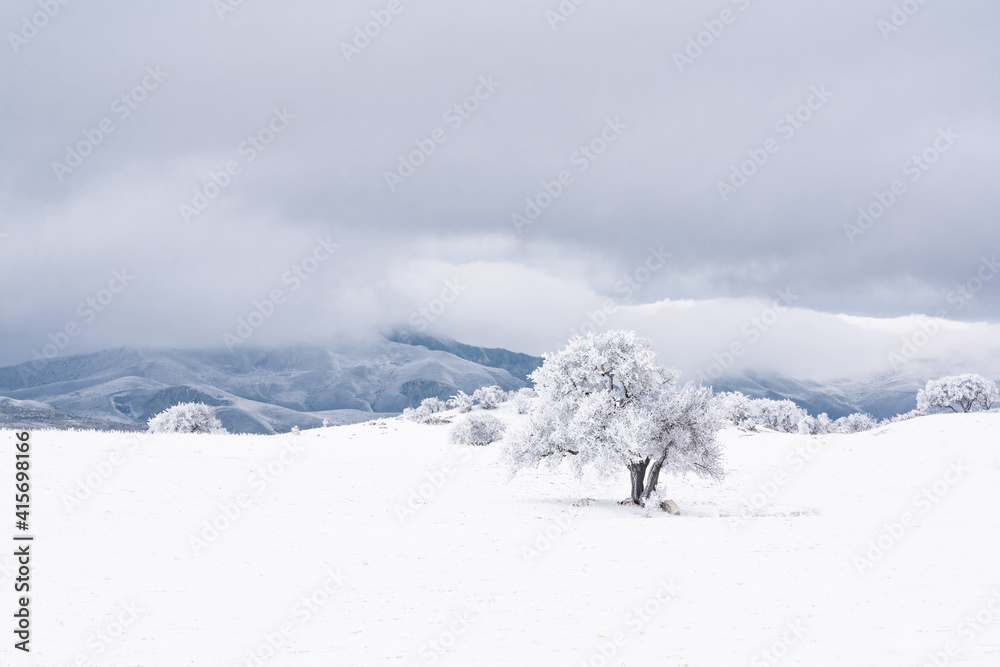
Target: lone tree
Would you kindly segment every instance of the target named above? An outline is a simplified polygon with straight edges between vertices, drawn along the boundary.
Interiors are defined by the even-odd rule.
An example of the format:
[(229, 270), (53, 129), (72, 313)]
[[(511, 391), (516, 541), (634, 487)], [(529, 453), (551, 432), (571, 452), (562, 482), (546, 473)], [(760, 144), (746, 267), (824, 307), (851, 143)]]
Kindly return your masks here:
[(545, 355), (544, 364), (531, 375), (538, 395), (524, 423), (506, 438), (505, 459), (514, 471), (544, 462), (556, 463), (569, 459), (579, 472), (590, 465), (608, 476), (625, 465), (631, 476), (631, 502), (643, 506), (656, 490), (661, 471), (679, 474), (690, 472), (717, 479), (723, 476), (716, 436), (722, 424), (711, 390), (691, 384), (679, 386), (678, 371), (660, 366), (648, 340), (639, 338), (631, 331), (619, 330), (573, 338), (564, 349), (553, 355)]
[(917, 410), (925, 413), (937, 409), (950, 409), (954, 412), (969, 412), (978, 407), (984, 410), (989, 410), (1000, 394), (996, 383), (978, 374), (965, 374), (954, 376), (948, 376), (935, 380), (928, 381), (924, 389), (917, 391)]

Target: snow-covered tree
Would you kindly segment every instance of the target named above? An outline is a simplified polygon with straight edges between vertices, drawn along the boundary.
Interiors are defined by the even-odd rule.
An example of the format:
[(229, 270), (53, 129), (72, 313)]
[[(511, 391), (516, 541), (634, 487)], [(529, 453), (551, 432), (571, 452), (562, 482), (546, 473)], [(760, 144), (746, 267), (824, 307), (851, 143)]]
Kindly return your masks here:
[(849, 434), (867, 431), (875, 428), (879, 425), (877, 421), (872, 415), (865, 413), (856, 413), (837, 419), (833, 425), (833, 432)]
[(532, 404), (537, 395), (533, 388), (523, 388), (515, 392), (511, 391), (509, 394), (509, 399), (514, 405), (518, 414), (527, 414), (530, 410)]
[(729, 420), (737, 427), (752, 430), (756, 430), (757, 411), (752, 400), (741, 392), (725, 392), (716, 395), (716, 400), (723, 417)]
[(463, 391), (459, 389), (458, 393), (451, 397), (448, 402), (448, 407), (451, 409), (458, 409), (464, 412), (472, 409), (474, 401), (474, 399)]
[(964, 374), (953, 376), (948, 376), (935, 380), (928, 381), (924, 389), (920, 390), (917, 395), (917, 410), (925, 413), (940, 409), (950, 409), (955, 412), (969, 412), (975, 409), (989, 410), (1000, 394), (996, 383), (978, 374)]
[(812, 435), (820, 435), (832, 432), (834, 423), (826, 413), (822, 413), (816, 417), (807, 416), (800, 420), (797, 426), (799, 434)]
[(476, 413), (462, 419), (453, 426), (449, 435), (452, 443), (456, 444), (478, 446), (485, 446), (502, 438), (506, 428), (505, 423), (500, 419), (490, 414)]
[(220, 421), (215, 414), (214, 408), (202, 403), (181, 403), (165, 410), (152, 418), (147, 423), (150, 433), (188, 433), (221, 434), (227, 433)]
[(569, 461), (580, 473), (589, 466), (610, 477), (624, 465), (632, 479), (631, 502), (641, 505), (655, 493), (661, 471), (677, 474), (690, 472), (719, 479), (723, 474), (716, 437), (723, 421), (710, 389), (690, 384), (679, 386), (677, 371), (660, 366), (648, 341), (630, 331), (616, 330), (574, 338), (559, 352), (545, 356), (543, 365), (531, 374), (538, 395), (524, 423), (510, 432), (505, 440), (504, 458), (513, 471), (547, 462)]
[(752, 404), (757, 415), (758, 423), (778, 431), (786, 433), (798, 433), (798, 423), (808, 416), (807, 412), (790, 400), (762, 399), (752, 399)]
[(418, 408), (408, 408), (404, 410), (402, 416), (407, 419), (423, 423), (428, 423), (434, 420), (433, 415), (448, 409), (447, 403), (436, 397), (430, 397), (423, 400)]
[(502, 388), (496, 385), (479, 388), (474, 393), (472, 397), (483, 409), (491, 410), (496, 408), (508, 398), (507, 394)]

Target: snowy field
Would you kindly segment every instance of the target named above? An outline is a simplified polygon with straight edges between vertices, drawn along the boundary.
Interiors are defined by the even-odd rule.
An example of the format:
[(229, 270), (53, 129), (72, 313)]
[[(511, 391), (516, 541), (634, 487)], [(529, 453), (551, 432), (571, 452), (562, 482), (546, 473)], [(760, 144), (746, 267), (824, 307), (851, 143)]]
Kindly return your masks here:
[[(662, 665), (666, 666), (789, 665), (911, 666), (1000, 665), (1000, 413), (925, 417), (854, 435), (807, 436), (727, 430), (722, 434), (729, 477), (722, 483), (664, 477), (667, 495), (679, 504), (681, 516), (615, 504), (629, 494), (627, 474), (610, 483), (540, 470), (508, 480), (497, 463), (498, 447), (471, 448), (448, 445), (448, 425), (424, 425), (396, 419), (275, 436), (190, 436), (34, 431), (32, 653), (13, 651), (10, 632), (0, 652), (0, 664), (41, 666), (416, 665)], [(14, 434), (4, 430), (0, 477), (11, 491)], [(5, 609), (13, 609), (11, 548), (1, 558)], [(496, 412), (510, 420), (517, 418), (507, 404)]]

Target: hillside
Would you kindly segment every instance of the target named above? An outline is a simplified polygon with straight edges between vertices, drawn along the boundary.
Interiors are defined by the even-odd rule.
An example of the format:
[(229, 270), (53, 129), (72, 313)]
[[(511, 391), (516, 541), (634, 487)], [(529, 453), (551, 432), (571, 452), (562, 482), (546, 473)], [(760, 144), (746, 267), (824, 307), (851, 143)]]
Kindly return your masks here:
[[(626, 476), (607, 482), (540, 470), (508, 481), (497, 465), (498, 447), (466, 448), (447, 444), (448, 425), (428, 426), (392, 419), (277, 436), (127, 436), (43, 430), (32, 434), (36, 484), (33, 528), (38, 540), (36, 645), (30, 656), (13, 656), (8, 642), (0, 648), (3, 665), (254, 665), (261, 655), (268, 666), (391, 665), (809, 665), (921, 665), (954, 643), (950, 665), (993, 665), (1000, 650), (1000, 623), (966, 624), (999, 596), (996, 565), (1000, 531), (994, 508), (1000, 497), (1000, 413), (929, 416), (855, 435), (804, 436), (726, 430), (722, 436), (730, 475), (723, 483), (666, 478), (666, 487), (683, 512), (678, 517), (615, 504), (629, 488)], [(116, 640), (107, 633), (134, 605), (135, 617)], [(92, 477), (117, 450), (123, 457), (106, 476)], [(101, 481), (83, 498), (72, 498), (88, 476)], [(11, 479), (12, 457), (0, 457), (0, 476)], [(8, 584), (15, 564), (9, 554), (0, 558)], [(506, 405), (499, 411), (508, 422), (518, 419)]]
[[(335, 424), (352, 423), (397, 413), (431, 396), (446, 398), (462, 390), (470, 393), (481, 386), (497, 384), (507, 390), (527, 386), (522, 377), (526, 356), (462, 345), (453, 352), (378, 337), (363, 344), (340, 343), (336, 348), (302, 346), (272, 349), (251, 349), (239, 351), (126, 348), (55, 358), (37, 370), (30, 362), (0, 368), (0, 397), (32, 401), (87, 419), (140, 427), (151, 417), (178, 402), (199, 401), (214, 406), (223, 425), (232, 432), (265, 434), (319, 426), (325, 417)], [(0, 422), (19, 428), (58, 426), (59, 421), (47, 421), (39, 414), (40, 420)], [(517, 377), (503, 366), (513, 358)], [(464, 357), (477, 357), (481, 363)]]

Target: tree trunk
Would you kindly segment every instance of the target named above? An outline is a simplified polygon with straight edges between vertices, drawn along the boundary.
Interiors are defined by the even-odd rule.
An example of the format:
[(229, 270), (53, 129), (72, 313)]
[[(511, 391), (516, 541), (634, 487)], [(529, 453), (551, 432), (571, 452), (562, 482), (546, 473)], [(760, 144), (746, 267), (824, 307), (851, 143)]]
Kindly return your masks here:
[(655, 491), (657, 486), (660, 472), (666, 460), (669, 450), (673, 443), (671, 440), (664, 449), (662, 456), (650, 467), (643, 497), (643, 505)]
[(644, 461), (630, 463), (628, 466), (631, 476), (632, 489), (631, 496), (631, 500), (638, 505), (642, 505), (644, 501), (643, 496), (645, 474), (650, 461), (648, 456)]

